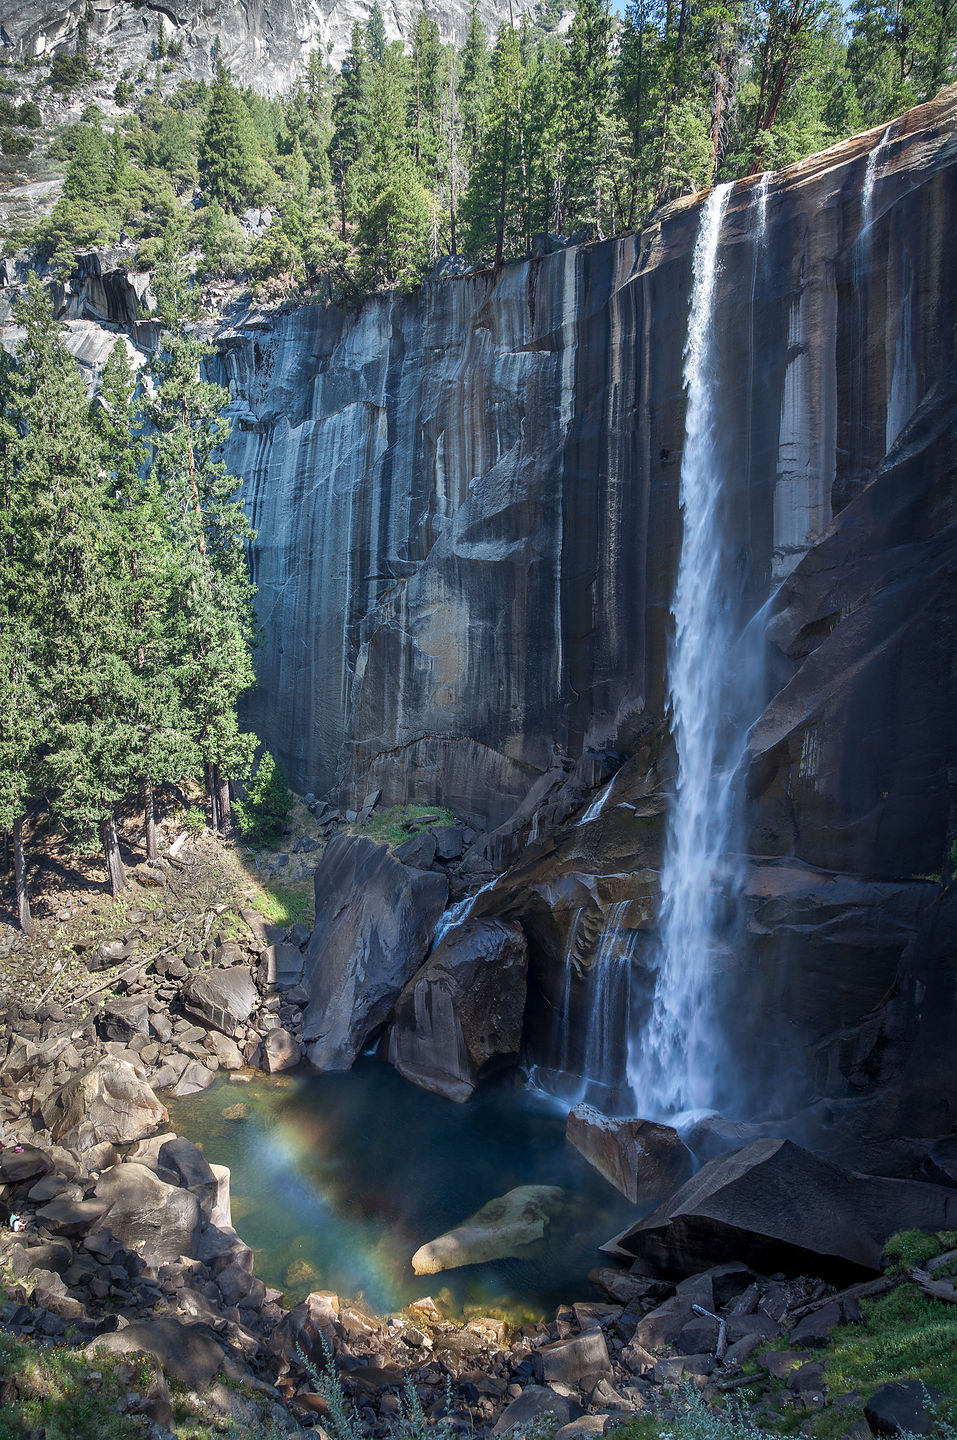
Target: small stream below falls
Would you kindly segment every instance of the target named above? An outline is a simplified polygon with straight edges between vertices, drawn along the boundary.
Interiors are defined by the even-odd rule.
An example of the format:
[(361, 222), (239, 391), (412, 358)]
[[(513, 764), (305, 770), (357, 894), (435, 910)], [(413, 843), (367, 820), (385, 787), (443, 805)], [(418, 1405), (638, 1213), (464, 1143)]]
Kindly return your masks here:
[[(383, 1062), (364, 1056), (348, 1074), (262, 1076), (242, 1085), (220, 1078), (204, 1093), (168, 1104), (173, 1128), (201, 1145), (209, 1161), (230, 1166), (233, 1223), (239, 1235), (255, 1250), (256, 1274), (293, 1304), (313, 1289), (326, 1288), (386, 1313), (428, 1294), (458, 1315), (472, 1307), (501, 1314), (516, 1322), (545, 1315), (561, 1301), (599, 1297), (587, 1280), (587, 1272), (602, 1261), (597, 1248), (639, 1214), (564, 1141), (565, 1112), (539, 1093), (508, 1084), (482, 1089), (466, 1104), (458, 1105), (414, 1087)], [(489, 1200), (519, 1185), (562, 1185), (574, 1202), (572, 1222), (550, 1231), (528, 1258), (502, 1260), (418, 1278), (409, 1261), (416, 1248), (466, 1219)], [(243, 1118), (226, 1117), (235, 1106), (244, 1108)]]

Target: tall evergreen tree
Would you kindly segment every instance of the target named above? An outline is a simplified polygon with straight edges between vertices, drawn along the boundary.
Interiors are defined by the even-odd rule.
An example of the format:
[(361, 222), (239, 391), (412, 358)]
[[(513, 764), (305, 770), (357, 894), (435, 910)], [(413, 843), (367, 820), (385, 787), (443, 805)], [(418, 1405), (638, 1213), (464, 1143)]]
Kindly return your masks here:
[(228, 210), (238, 210), (248, 203), (255, 191), (259, 142), (247, 108), (228, 71), (220, 65), (210, 95), (205, 121), (199, 141), (198, 156), (199, 169), (207, 194)]
[(188, 312), (181, 300), (182, 284), (175, 261), (159, 279), (167, 325), (151, 365), (154, 393), (146, 409), (151, 428), (146, 438), (153, 477), (164, 500), (166, 525), (178, 568), (173, 609), (179, 624), (173, 643), (179, 659), (176, 683), (187, 726), (205, 767), (214, 825), (225, 832), (230, 828), (229, 780), (245, 777), (256, 742), (255, 736), (240, 733), (236, 716), (237, 699), (254, 681), (251, 653), (254, 631), (246, 548), (253, 535), (241, 501), (236, 496), (239, 483), (218, 455), (232, 428), (225, 414), (229, 391), (203, 378), (202, 367), (215, 348), (196, 339), (187, 329)]
[(353, 25), (350, 46), (344, 61), (332, 108), (333, 133), (330, 150), (332, 178), (338, 202), (341, 235), (345, 238), (348, 215), (351, 172), (362, 156), (367, 131), (369, 66), (361, 30), (357, 22)]

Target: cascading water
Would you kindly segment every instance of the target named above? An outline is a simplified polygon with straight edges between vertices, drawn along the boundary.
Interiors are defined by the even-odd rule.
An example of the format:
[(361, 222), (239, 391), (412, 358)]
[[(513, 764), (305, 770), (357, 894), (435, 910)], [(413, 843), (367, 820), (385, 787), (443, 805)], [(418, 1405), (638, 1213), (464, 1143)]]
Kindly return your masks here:
[(631, 965), (635, 939), (633, 934), (625, 930), (624, 925), (630, 901), (618, 901), (612, 906), (591, 966), (586, 974), (584, 1002), (587, 1019), (584, 1037), (583, 1069), (585, 1082), (579, 1098), (607, 1109), (620, 1109), (623, 1090), (628, 1090), (626, 1080), (631, 1022)]
[[(562, 981), (548, 1052), (548, 1065), (533, 1067), (529, 1077), (533, 1086), (561, 1099), (567, 1105), (584, 1100), (614, 1114), (630, 1108), (630, 1091), (627, 1077), (631, 1027), (631, 967), (637, 936), (626, 924), (631, 900), (614, 902), (602, 923), (593, 908), (578, 909), (571, 924), (562, 973)], [(594, 935), (600, 923), (596, 944)]]
[(636, 1044), (630, 1077), (639, 1114), (670, 1114), (714, 1104), (717, 1041), (708, 1002), (723, 900), (720, 883), (734, 823), (733, 775), (743, 747), (745, 729), (725, 724), (724, 705), (735, 622), (731, 593), (733, 565), (722, 542), (722, 479), (717, 446), (719, 362), (715, 340), (715, 307), (718, 284), (720, 232), (732, 186), (716, 186), (702, 210), (693, 262), (693, 286), (684, 362), (687, 407), (680, 484), (683, 536), (673, 607), (675, 630), (671, 659), (670, 688), (678, 771), (661, 880), (662, 894), (655, 990), (648, 1025)]
[(864, 183), (862, 189), (862, 223), (858, 240), (868, 237), (873, 220), (873, 200), (875, 183), (882, 152), (888, 141), (893, 122), (886, 127), (877, 144), (869, 152), (866, 165)]

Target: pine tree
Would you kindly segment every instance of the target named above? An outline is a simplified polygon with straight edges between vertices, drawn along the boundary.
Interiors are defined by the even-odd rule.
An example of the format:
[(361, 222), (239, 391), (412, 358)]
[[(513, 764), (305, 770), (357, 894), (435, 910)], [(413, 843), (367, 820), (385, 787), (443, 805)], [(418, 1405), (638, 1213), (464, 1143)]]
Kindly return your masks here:
[(516, 29), (503, 25), (492, 54), (489, 91), (482, 134), (461, 210), (466, 227), (466, 243), (470, 253), (486, 256), (494, 253), (494, 264), (528, 253), (529, 239), (528, 197), (523, 104), (527, 78)]
[(86, 392), (76, 364), (62, 344), (48, 299), (36, 279), (15, 312), (25, 331), (12, 381), (9, 412), (17, 436), (7, 454), (7, 476), (20, 518), (13, 544), (21, 576), (31, 578), (18, 599), (18, 636), (25, 648), (25, 680), (34, 694), (43, 729), (32, 765), (35, 793), (42, 790), (76, 848), (86, 848), (97, 833), (104, 847), (111, 887), (116, 894), (126, 882), (115, 834), (115, 808), (131, 789), (131, 729), (128, 718), (133, 689), (132, 669), (123, 654), (116, 606), (118, 577), (111, 567), (111, 533)]
[(351, 171), (362, 157), (367, 129), (369, 67), (360, 27), (357, 22), (353, 25), (350, 47), (343, 63), (341, 75), (332, 108), (333, 134), (330, 149), (332, 180), (337, 197), (340, 216), (340, 234), (345, 238), (347, 223)]
[(278, 840), (295, 799), (289, 789), (282, 765), (267, 751), (261, 757), (243, 798), (235, 802), (236, 823), (243, 837), (252, 844), (266, 844)]
[(357, 233), (361, 257), (361, 280), (366, 289), (383, 283), (406, 289), (417, 283), (428, 260), (429, 244), (430, 204), (412, 157), (407, 129), (408, 77), (403, 56), (398, 46), (390, 46), (370, 83), (368, 143), (361, 166), (356, 167), (355, 185), (362, 216)]
[(253, 535), (241, 501), (235, 498), (239, 483), (217, 456), (232, 428), (225, 414), (229, 391), (202, 378), (202, 364), (215, 350), (187, 332), (188, 308), (173, 298), (183, 293), (178, 267), (172, 262), (157, 281), (167, 326), (151, 365), (154, 393), (146, 411), (152, 428), (147, 437), (152, 474), (164, 500), (167, 534), (175, 555), (174, 614), (179, 627), (171, 642), (179, 661), (175, 680), (185, 723), (205, 767), (215, 827), (228, 832), (230, 821), (228, 781), (245, 776), (256, 741), (255, 736), (240, 733), (236, 713), (237, 699), (254, 681), (251, 653), (254, 631), (246, 548)]
[(382, 64), (387, 50), (387, 42), (382, 11), (378, 0), (374, 0), (373, 5), (368, 17), (365, 28), (365, 46), (368, 57), (373, 66), (378, 66)]
[(564, 53), (562, 103), (564, 122), (562, 138), (565, 229), (588, 222), (594, 225), (600, 237), (611, 224), (611, 154), (613, 57), (611, 43), (614, 24), (607, 0), (579, 0)]
[(155, 472), (145, 464), (145, 446), (139, 433), (142, 425), (135, 378), (124, 343), (118, 341), (108, 360), (93, 411), (93, 425), (100, 447), (100, 465), (107, 484), (107, 513), (111, 572), (121, 578), (115, 604), (121, 659), (129, 666), (133, 682), (130, 689), (131, 767), (138, 773), (148, 860), (156, 859), (155, 787), (197, 772), (200, 762), (176, 686), (178, 656), (174, 644), (176, 623), (172, 608), (176, 577), (175, 557), (168, 544), (164, 501)]
[(200, 174), (208, 194), (227, 210), (238, 210), (248, 203), (255, 192), (258, 176), (259, 145), (254, 126), (242, 97), (234, 86), (228, 71), (220, 66), (210, 94), (206, 117), (199, 143), (198, 157)]
[(469, 28), (459, 58), (458, 103), (461, 116), (463, 159), (469, 169), (475, 162), (483, 129), (489, 88), (490, 68), (487, 33), (479, 15), (477, 0), (472, 0)]

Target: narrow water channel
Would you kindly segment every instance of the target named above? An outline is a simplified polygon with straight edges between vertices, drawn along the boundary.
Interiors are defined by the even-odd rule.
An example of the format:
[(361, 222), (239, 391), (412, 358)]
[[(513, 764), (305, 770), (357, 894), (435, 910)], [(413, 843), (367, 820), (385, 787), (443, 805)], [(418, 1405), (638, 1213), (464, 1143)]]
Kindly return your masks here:
[[(412, 1086), (381, 1061), (363, 1057), (348, 1074), (259, 1077), (244, 1085), (222, 1077), (205, 1093), (169, 1104), (172, 1127), (201, 1145), (209, 1161), (230, 1166), (233, 1224), (255, 1253), (257, 1275), (293, 1303), (313, 1289), (328, 1288), (385, 1313), (429, 1294), (454, 1314), (493, 1312), (518, 1323), (551, 1312), (559, 1302), (598, 1296), (586, 1276), (602, 1260), (597, 1248), (637, 1214), (564, 1140), (564, 1113), (542, 1095), (510, 1084), (486, 1089), (459, 1106)], [(518, 1185), (561, 1185), (569, 1195), (568, 1220), (553, 1227), (528, 1255), (420, 1277), (414, 1275), (409, 1261), (416, 1248), (467, 1218), (488, 1201)]]

